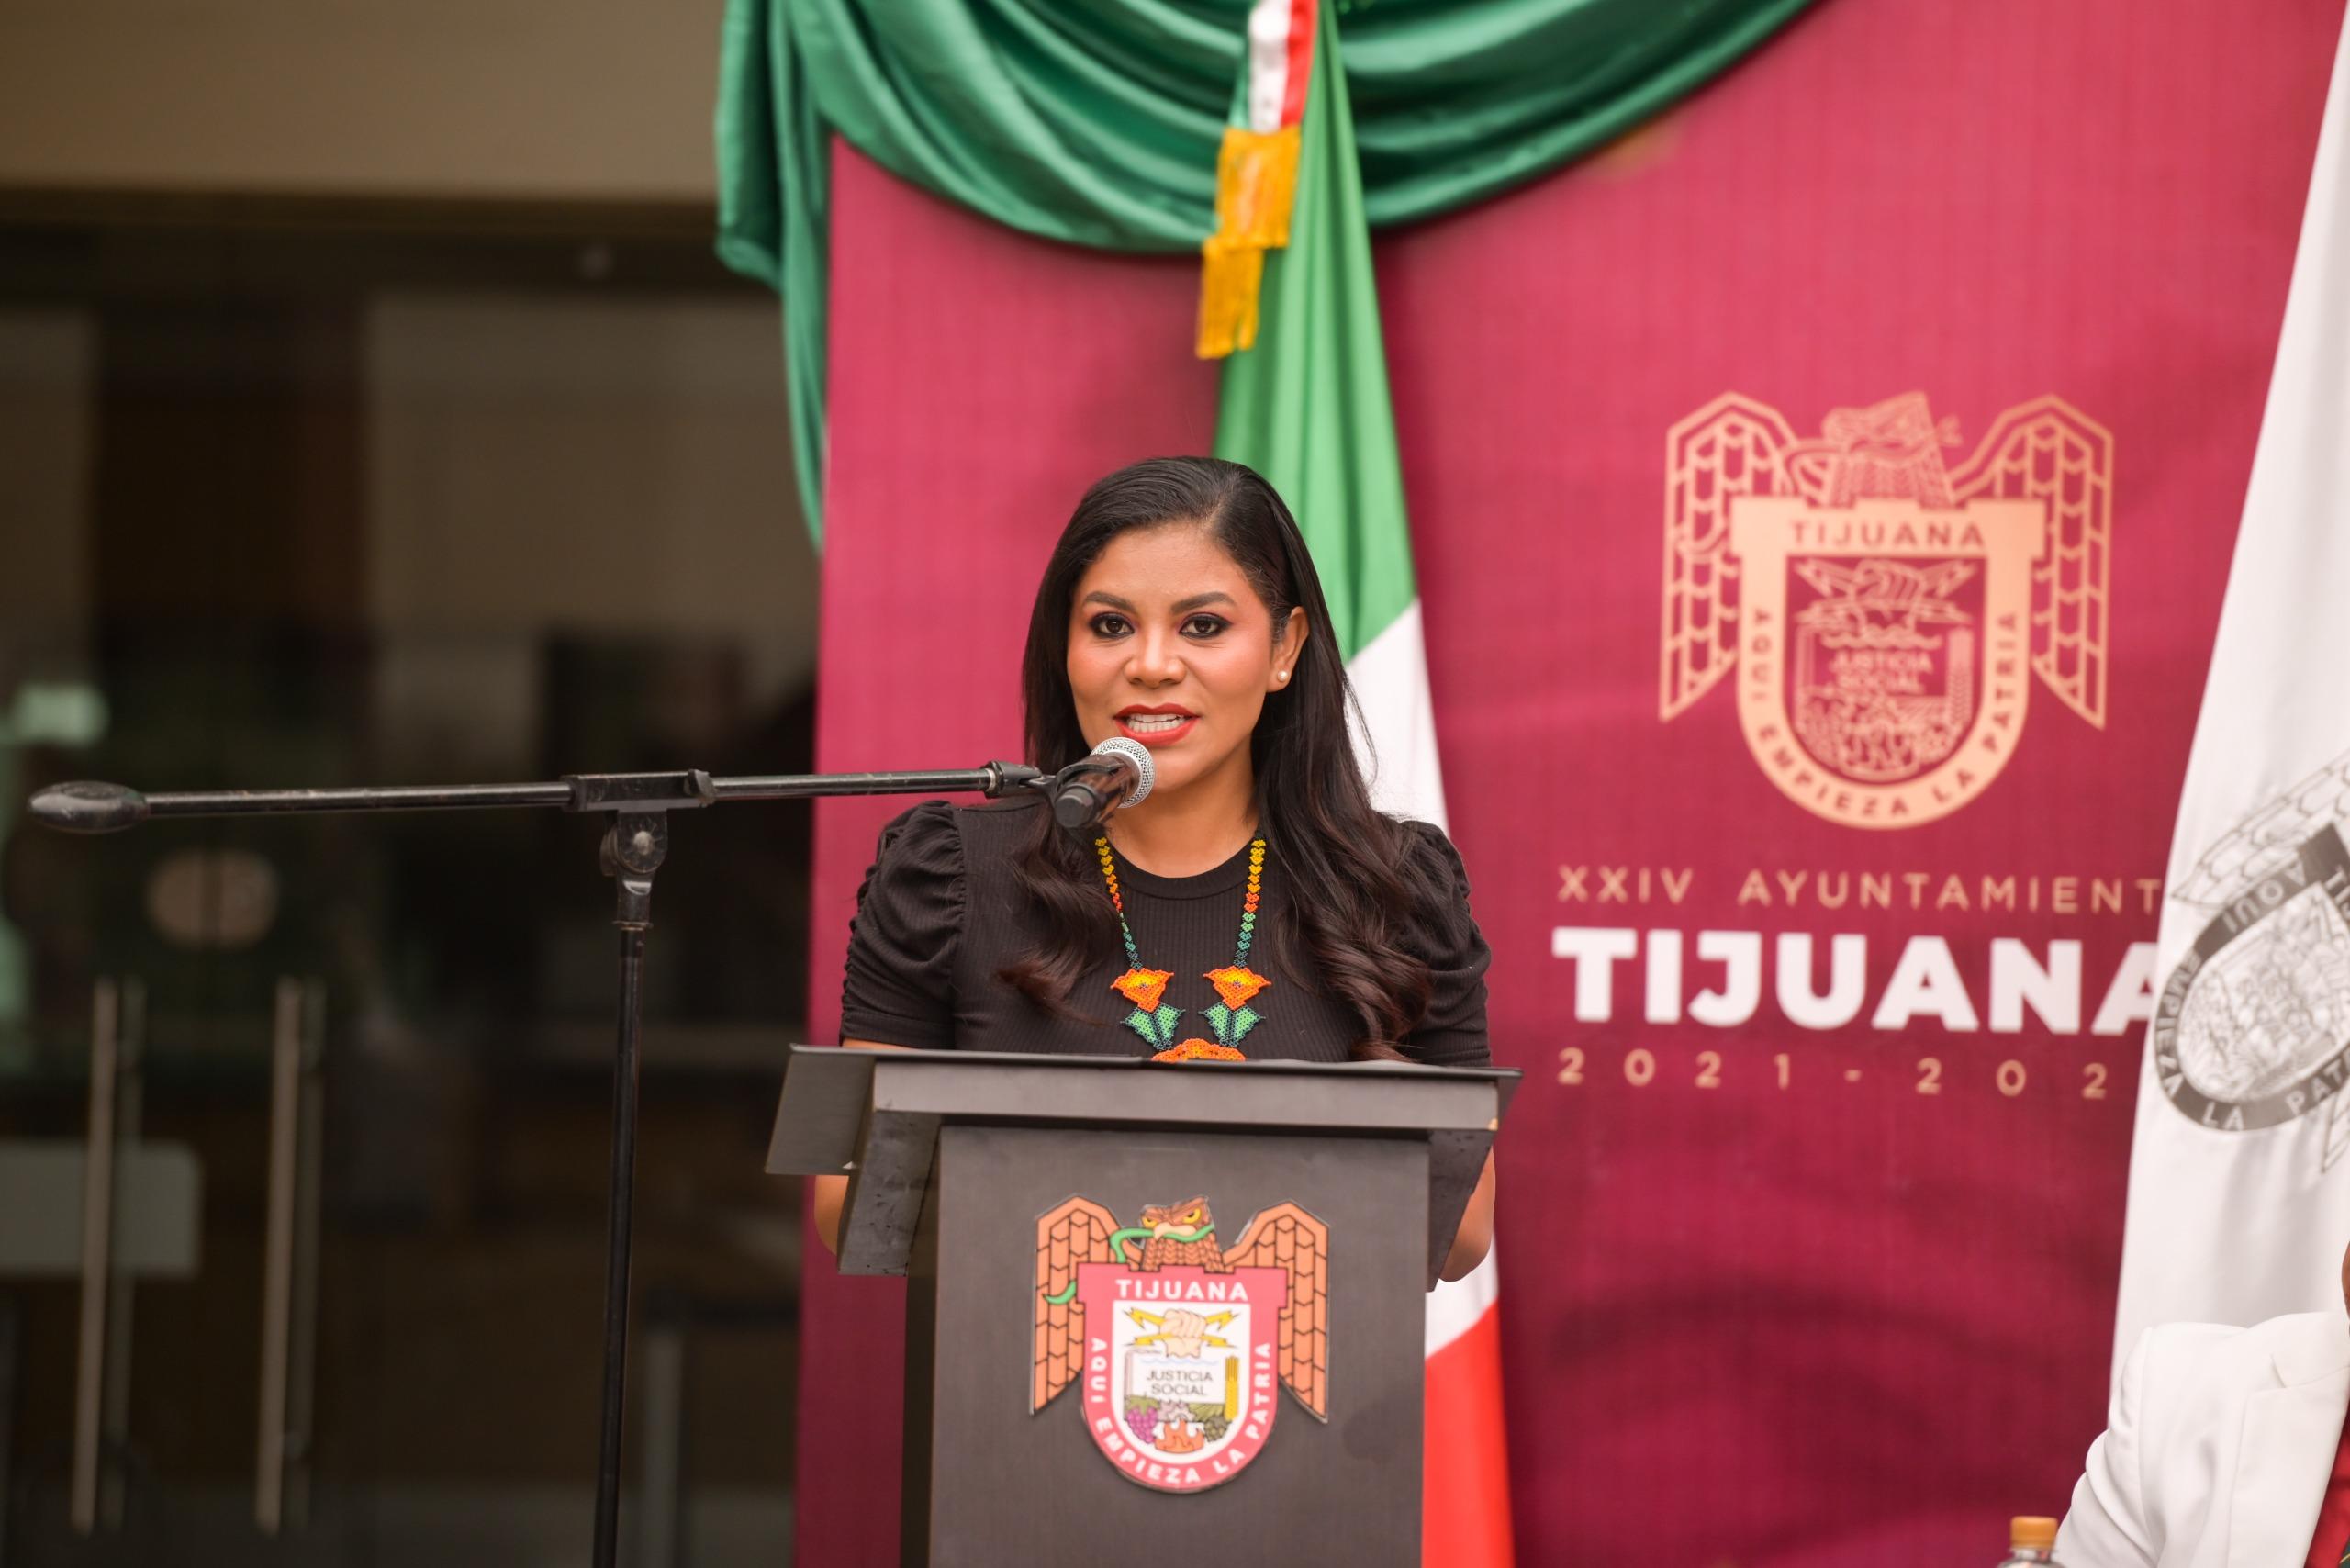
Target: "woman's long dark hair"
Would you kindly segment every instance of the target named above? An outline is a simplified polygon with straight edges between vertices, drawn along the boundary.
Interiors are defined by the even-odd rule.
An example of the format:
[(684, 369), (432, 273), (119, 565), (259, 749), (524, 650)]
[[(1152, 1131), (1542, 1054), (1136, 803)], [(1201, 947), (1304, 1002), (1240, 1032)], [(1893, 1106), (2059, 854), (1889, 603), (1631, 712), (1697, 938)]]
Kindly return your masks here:
[[(1280, 632), (1293, 607), (1304, 609), (1308, 633), (1287, 686), (1269, 695), (1250, 741), (1259, 824), (1275, 873), (1291, 879), (1285, 918), (1272, 933), (1275, 961), (1297, 982), (1345, 1003), (1358, 1017), (1357, 1059), (1393, 1059), (1426, 1011), (1431, 972), (1400, 940), (1412, 923), (1449, 894), (1409, 850), (1402, 825), (1374, 810), (1348, 734), (1354, 703), (1312, 559), (1292, 514), (1270, 484), (1248, 466), (1212, 458), (1181, 457), (1144, 460), (1102, 478), (1082, 498), (1054, 550), (1036, 594), (1024, 659), (1023, 688), (1028, 760), (1050, 771), (1075, 762), (1091, 749), (1078, 724), (1066, 662), (1075, 587), (1113, 540), (1130, 531), (1192, 521), (1206, 527), (1250, 582)], [(1047, 940), (999, 975), (1040, 1006), (1067, 1016), (1075, 982), (1117, 949), (1116, 925), (1090, 855), (1042, 812), (1035, 851), (1015, 876), (1046, 917)]]

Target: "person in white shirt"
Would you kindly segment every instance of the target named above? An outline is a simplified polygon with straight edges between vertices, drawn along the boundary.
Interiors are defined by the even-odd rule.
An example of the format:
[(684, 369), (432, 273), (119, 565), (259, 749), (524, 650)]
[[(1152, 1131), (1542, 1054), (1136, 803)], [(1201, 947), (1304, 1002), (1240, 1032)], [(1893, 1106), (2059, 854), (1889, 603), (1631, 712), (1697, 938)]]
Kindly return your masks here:
[[(2113, 1394), (2108, 1429), (2091, 1444), (2053, 1557), (2066, 1568), (2336, 1568), (2350, 1561), (2350, 1441), (2345, 1441), (2345, 1413), (2350, 1413), (2350, 1316), (2332, 1310), (2277, 1317), (2247, 1328), (2189, 1322), (2148, 1329), (2128, 1357)], [(2345, 1300), (2350, 1300), (2350, 1254), (2344, 1264)]]

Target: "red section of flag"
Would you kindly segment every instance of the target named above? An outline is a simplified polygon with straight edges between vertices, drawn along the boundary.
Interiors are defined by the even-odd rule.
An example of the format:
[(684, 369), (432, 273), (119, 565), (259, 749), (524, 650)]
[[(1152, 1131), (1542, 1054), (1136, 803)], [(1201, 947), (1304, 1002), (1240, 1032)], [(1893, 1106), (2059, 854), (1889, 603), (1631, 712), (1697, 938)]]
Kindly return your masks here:
[(1315, 32), (1317, 0), (1291, 0), (1283, 102), (1280, 122), (1284, 126), (1301, 124), (1311, 75)]
[(1515, 1562), (1504, 1422), (1498, 1308), (1489, 1308), (1467, 1329), (1427, 1359), (1422, 1561), (1425, 1568), (1511, 1568)]

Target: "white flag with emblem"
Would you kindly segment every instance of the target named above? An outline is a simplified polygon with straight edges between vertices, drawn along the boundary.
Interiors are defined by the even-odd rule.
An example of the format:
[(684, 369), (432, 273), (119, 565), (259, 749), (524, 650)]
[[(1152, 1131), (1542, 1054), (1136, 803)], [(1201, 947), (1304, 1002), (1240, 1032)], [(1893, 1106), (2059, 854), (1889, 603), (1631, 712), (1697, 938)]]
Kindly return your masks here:
[(2181, 1319), (2246, 1325), (2280, 1314), (2340, 1307), (2343, 1250), (2350, 1236), (2350, 43), (2348, 30), (2337, 53), (2273, 376), (2174, 837), (2161, 925), (2155, 1004), (2137, 1103), (2115, 1351), (2118, 1364), (2147, 1326)]

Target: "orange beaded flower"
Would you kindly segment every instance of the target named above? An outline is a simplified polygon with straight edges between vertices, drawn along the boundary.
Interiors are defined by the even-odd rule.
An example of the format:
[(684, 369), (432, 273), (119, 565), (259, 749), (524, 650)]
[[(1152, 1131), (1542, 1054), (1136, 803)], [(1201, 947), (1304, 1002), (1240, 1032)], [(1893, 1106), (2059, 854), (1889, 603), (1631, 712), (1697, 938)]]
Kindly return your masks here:
[(1171, 972), (1136, 967), (1130, 969), (1112, 982), (1112, 987), (1137, 1008), (1146, 1013), (1155, 1012), (1159, 1005), (1169, 981), (1172, 977)]
[(1225, 1005), (1236, 1011), (1247, 1005), (1250, 1001), (1271, 984), (1269, 979), (1245, 967), (1229, 966), (1206, 972), (1203, 978), (1209, 980)]

